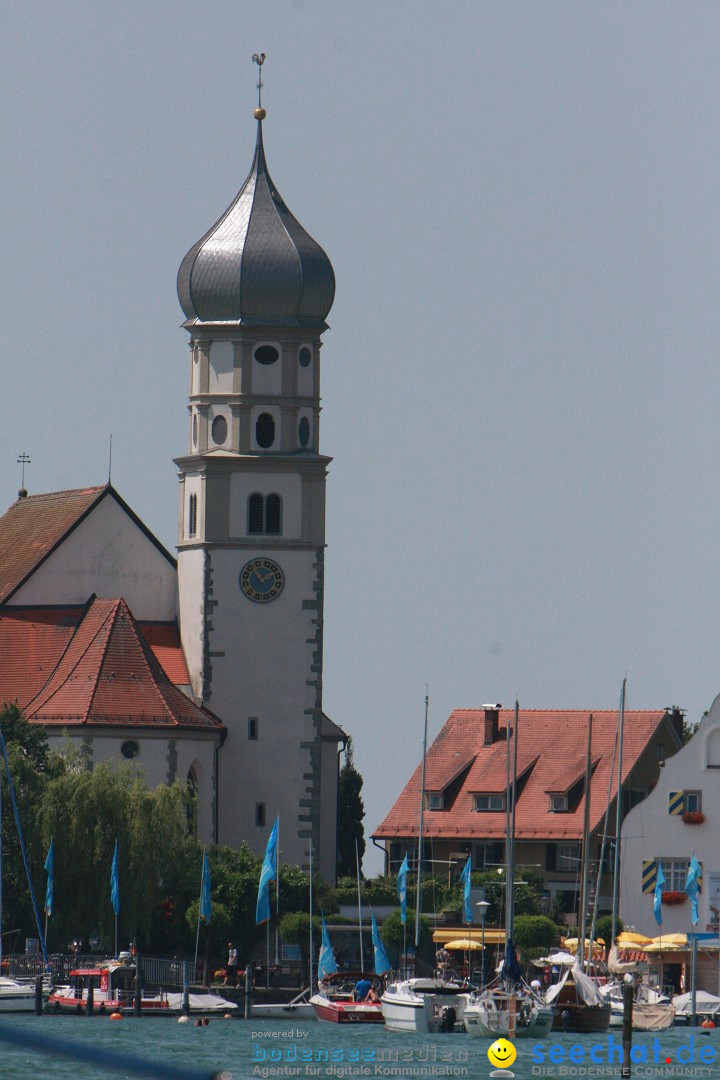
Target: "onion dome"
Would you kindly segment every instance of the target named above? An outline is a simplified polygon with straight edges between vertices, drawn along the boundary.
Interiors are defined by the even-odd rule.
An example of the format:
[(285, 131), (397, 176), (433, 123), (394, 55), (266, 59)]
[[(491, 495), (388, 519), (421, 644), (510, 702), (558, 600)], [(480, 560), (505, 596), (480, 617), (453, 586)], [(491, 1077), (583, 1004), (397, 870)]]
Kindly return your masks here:
[(256, 149), (250, 174), (233, 203), (210, 231), (189, 250), (180, 267), (177, 286), (180, 303), (188, 320), (204, 322), (236, 322), (253, 325), (294, 326), (323, 329), (334, 298), (335, 280), (330, 260), (289, 211), (268, 173), (262, 139), (262, 110), (257, 110), (258, 126)]

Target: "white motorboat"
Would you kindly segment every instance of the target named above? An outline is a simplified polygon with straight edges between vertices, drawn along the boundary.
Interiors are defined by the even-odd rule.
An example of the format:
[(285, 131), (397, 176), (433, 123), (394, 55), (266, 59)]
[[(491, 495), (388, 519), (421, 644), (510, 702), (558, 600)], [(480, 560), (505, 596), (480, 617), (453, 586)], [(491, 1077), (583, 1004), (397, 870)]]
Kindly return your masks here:
[[(632, 1029), (638, 1031), (649, 1031), (664, 1030), (674, 1026), (676, 1009), (670, 999), (655, 989), (641, 985), (635, 987), (632, 1016)], [(610, 1004), (611, 1010), (610, 1027), (622, 1027), (624, 1012), (622, 983), (613, 982), (599, 988), (601, 994)]]
[(430, 1033), (463, 1031), (464, 1012), (469, 999), (466, 987), (462, 984), (435, 978), (414, 978), (389, 984), (381, 997), (383, 1020), (388, 1030), (422, 1033)]
[(34, 985), (18, 982), (13, 979), (2, 976), (0, 980), (0, 1013), (9, 1012), (32, 1012), (35, 1008), (35, 990)]
[(464, 1028), (473, 1037), (495, 1039), (509, 1036), (512, 1024), (514, 1038), (542, 1038), (548, 1035), (553, 1023), (553, 1009), (529, 991), (512, 994), (498, 987), (485, 990), (478, 994), (471, 995), (464, 1011)]

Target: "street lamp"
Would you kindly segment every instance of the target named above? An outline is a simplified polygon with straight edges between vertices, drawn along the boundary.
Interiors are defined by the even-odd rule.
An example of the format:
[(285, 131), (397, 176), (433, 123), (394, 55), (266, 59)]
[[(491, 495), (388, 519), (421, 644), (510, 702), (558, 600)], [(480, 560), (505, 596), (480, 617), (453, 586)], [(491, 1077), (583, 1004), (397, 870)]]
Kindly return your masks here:
[(481, 926), (481, 988), (485, 986), (485, 956), (484, 952), (485, 944), (485, 920), (487, 911), (490, 906), (489, 902), (483, 899), (477, 902), (476, 905), (480, 912)]

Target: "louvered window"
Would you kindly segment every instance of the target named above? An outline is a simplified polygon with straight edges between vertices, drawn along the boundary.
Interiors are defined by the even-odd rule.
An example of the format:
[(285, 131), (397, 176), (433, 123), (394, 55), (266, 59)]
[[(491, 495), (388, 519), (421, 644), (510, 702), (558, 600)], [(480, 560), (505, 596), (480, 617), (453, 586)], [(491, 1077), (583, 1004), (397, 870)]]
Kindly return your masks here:
[(268, 413), (263, 413), (258, 416), (256, 423), (256, 441), (259, 447), (263, 449), (268, 449), (273, 445), (275, 438), (275, 421), (272, 415)]

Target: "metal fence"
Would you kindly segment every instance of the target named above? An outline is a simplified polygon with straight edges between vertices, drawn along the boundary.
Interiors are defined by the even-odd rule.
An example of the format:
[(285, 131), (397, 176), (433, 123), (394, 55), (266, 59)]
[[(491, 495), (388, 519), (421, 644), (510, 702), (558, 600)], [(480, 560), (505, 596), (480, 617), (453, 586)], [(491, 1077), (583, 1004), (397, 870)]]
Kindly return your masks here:
[[(161, 987), (168, 989), (183, 989), (183, 960), (176, 957), (141, 957), (139, 961), (145, 988)], [(76, 968), (96, 968), (107, 962), (107, 958), (103, 958), (90, 954), (51, 954), (49, 958), (51, 975), (53, 983), (68, 982), (70, 970)], [(24, 980), (46, 975), (44, 961), (42, 955), (21, 953), (3, 957), (3, 971), (12, 978)], [(198, 986), (201, 979), (201, 972), (194, 973), (192, 960), (189, 964), (190, 970), (190, 983)]]

